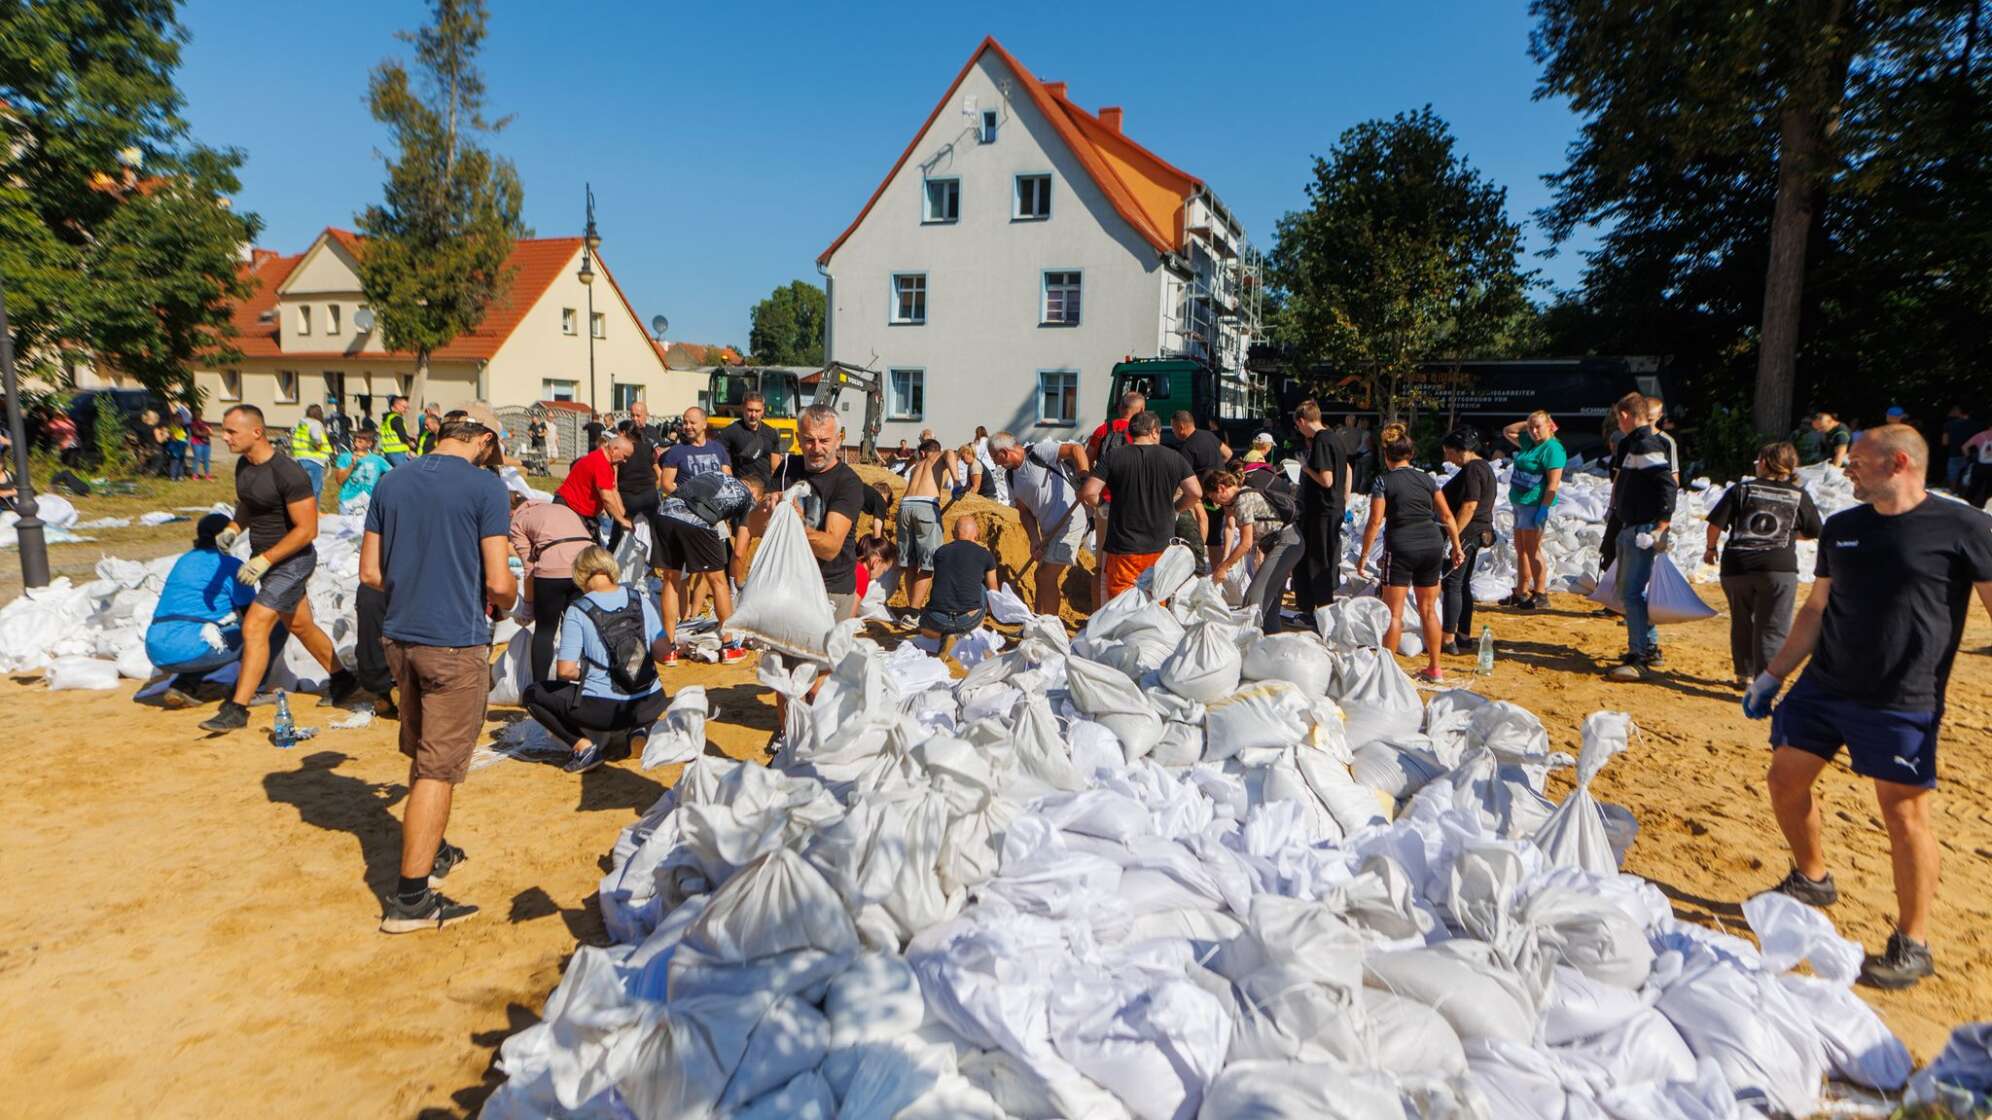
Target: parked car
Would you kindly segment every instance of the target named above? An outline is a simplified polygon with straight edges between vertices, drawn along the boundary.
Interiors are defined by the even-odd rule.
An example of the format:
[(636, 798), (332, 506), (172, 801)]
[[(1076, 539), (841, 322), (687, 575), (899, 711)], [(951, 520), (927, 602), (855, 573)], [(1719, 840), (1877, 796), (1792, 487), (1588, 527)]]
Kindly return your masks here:
[(147, 389), (97, 389), (78, 392), (71, 399), (68, 414), (75, 425), (80, 443), (78, 458), (81, 465), (96, 466), (101, 460), (96, 439), (99, 397), (107, 397), (122, 419), (128, 434), (137, 435), (141, 415), (149, 408), (165, 416), (167, 407), (158, 395)]

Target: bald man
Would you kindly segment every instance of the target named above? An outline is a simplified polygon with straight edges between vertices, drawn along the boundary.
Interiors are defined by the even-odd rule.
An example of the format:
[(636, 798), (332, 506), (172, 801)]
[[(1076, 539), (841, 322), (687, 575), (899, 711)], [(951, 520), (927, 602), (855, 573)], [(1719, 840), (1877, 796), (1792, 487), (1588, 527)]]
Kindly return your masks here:
[(952, 541), (933, 553), (934, 568), (930, 594), (920, 616), (919, 629), (922, 636), (933, 639), (968, 633), (981, 625), (985, 611), (985, 592), (997, 588), (997, 564), (994, 556), (980, 542), (980, 522), (972, 515), (962, 515), (952, 524)]
[[(1939, 846), (1929, 827), (1937, 778), (1937, 737), (1950, 673), (1974, 594), (1992, 616), (1992, 519), (1976, 509), (1925, 492), (1928, 446), (1914, 428), (1892, 423), (1864, 432), (1853, 444), (1845, 468), (1861, 505), (1827, 518), (1819, 538), (1815, 583), (1782, 648), (1744, 695), (1744, 712), (1752, 719), (1770, 715), (1773, 755), (1767, 782), (1772, 806), (1792, 852), (1794, 868), (1775, 889), (1816, 906), (1831, 906), (1839, 896), (1825, 859), (1819, 803), (1811, 791), (1819, 775), (1845, 745), (1853, 773), (1872, 779), (1889, 838), (1898, 915), (1884, 952), (1868, 957), (1861, 975), (1866, 984), (1889, 989), (1907, 988), (1934, 971), (1927, 923), (1938, 880)], [(1772, 706), (1783, 680), (1809, 658), (1809, 663), (1784, 701)]]
[(683, 433), (680, 442), (666, 449), (662, 461), (661, 486), (664, 494), (672, 494), (682, 481), (717, 470), (732, 475), (731, 458), (725, 445), (708, 437), (708, 413), (695, 406), (685, 410), (682, 423)]

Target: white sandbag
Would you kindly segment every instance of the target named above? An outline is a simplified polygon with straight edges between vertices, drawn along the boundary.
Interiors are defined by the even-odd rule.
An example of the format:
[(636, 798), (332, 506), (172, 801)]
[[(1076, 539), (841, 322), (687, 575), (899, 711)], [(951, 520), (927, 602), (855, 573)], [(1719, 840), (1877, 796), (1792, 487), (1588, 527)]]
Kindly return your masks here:
[(1750, 970), (1707, 949), (1697, 948), (1690, 959), (1670, 950), (1655, 967), (1655, 982), (1663, 989), (1656, 1008), (1670, 1020), (1697, 1057), (1715, 1059), (1738, 1094), (1760, 1094), (1770, 1107), (1795, 1115), (1809, 1115), (1816, 1106), (1827, 1065), (1822, 1044), (1808, 1014), (1770, 973)]
[(1285, 748), (1300, 741), (1308, 729), (1309, 702), (1297, 686), (1282, 680), (1268, 680), (1245, 685), (1232, 694), (1207, 706), (1205, 716), (1206, 762), (1220, 762), (1254, 751)]
[(1205, 622), (1190, 628), (1182, 643), (1159, 668), (1159, 683), (1179, 696), (1205, 703), (1211, 703), (1231, 694), (1239, 687), (1242, 659), (1231, 637), (1230, 627), (1214, 622)]
[(1021, 597), (1008, 587), (999, 585), (997, 589), (985, 591), (985, 600), (989, 616), (1001, 623), (1008, 625), (1020, 625), (1032, 618), (1034, 613)]
[(1574, 969), (1593, 980), (1629, 990), (1637, 990), (1646, 984), (1654, 964), (1654, 951), (1639, 920), (1613, 898), (1600, 896), (1596, 891), (1551, 885), (1535, 889), (1518, 908), (1520, 917), (1546, 958)]
[[(1718, 612), (1701, 599), (1676, 565), (1670, 554), (1663, 553), (1656, 556), (1647, 591), (1649, 621), (1655, 625), (1690, 622), (1713, 617)], [(1620, 566), (1615, 562), (1601, 576), (1589, 599), (1619, 613), (1624, 613), (1623, 595), (1618, 586), (1617, 574)]]
[(622, 535), (613, 553), (619, 572), (618, 582), (627, 587), (642, 587), (649, 577), (652, 548), (650, 521), (646, 518), (633, 519), (633, 527)]
[(706, 747), (705, 727), (710, 714), (706, 691), (703, 686), (689, 685), (681, 688), (673, 697), (665, 712), (653, 723), (640, 760), (640, 768), (647, 770), (657, 766), (689, 762), (701, 755)]
[(696, 921), (685, 932), (683, 943), (721, 961), (744, 962), (803, 948), (854, 955), (859, 948), (854, 925), (836, 893), (820, 872), (794, 851), (784, 848), (765, 855), (744, 867), (715, 892)]
[(790, 502), (777, 504), (764, 537), (756, 551), (736, 605), (723, 630), (726, 636), (751, 638), (793, 656), (819, 661), (827, 659), (827, 645), (836, 622), (819, 567), (810, 549), (802, 519)]
[(1073, 657), (1066, 660), (1067, 686), (1074, 706), (1081, 712), (1112, 731), (1126, 751), (1130, 763), (1146, 755), (1160, 739), (1163, 731), (1162, 721), (1149, 705), (1141, 691), (1126, 674), (1110, 666), (1081, 657)]
[(1575, 788), (1532, 838), (1553, 864), (1575, 867), (1604, 877), (1616, 873), (1622, 856), (1611, 843), (1603, 813), (1590, 792), (1590, 783), (1610, 758), (1625, 749), (1630, 734), (1635, 728), (1628, 714), (1620, 712), (1596, 712), (1584, 720)]
[(1398, 800), (1408, 799), (1446, 770), (1431, 750), (1428, 741), (1414, 736), (1402, 742), (1374, 740), (1355, 749), (1349, 769), (1356, 782)]
[(1297, 685), (1309, 698), (1327, 696), (1333, 684), (1336, 668), (1335, 657), (1319, 637), (1308, 631), (1295, 631), (1264, 636), (1251, 644), (1242, 659), (1241, 678), (1248, 681), (1285, 680)]
[(883, 581), (876, 581), (869, 584), (859, 603), (858, 617), (862, 620), (868, 622), (874, 621), (890, 623), (894, 620), (887, 603), (888, 589)]
[(1538, 1012), (1519, 979), (1497, 960), (1492, 948), (1485, 943), (1462, 938), (1443, 942), (1429, 948), (1369, 955), (1363, 962), (1365, 984), (1426, 1004), (1446, 1018), (1462, 1040), (1491, 1039), (1525, 1044), (1533, 1040)]
[(1175, 1120), (1195, 1116), (1207, 1085), (1223, 1065), (1231, 1041), (1232, 1021), (1216, 997), (1182, 977), (1163, 977), (1146, 970), (1127, 969), (1053, 991), (1047, 1008), (1055, 1049), (1080, 1072), (1115, 1094), (1139, 1120)]
[(816, 1070), (809, 1070), (796, 1076), (780, 1088), (765, 1094), (730, 1112), (727, 1120), (837, 1120), (837, 1102), (828, 1084)]
[(1767, 891), (1747, 899), (1742, 905), (1743, 915), (1759, 941), (1763, 966), (1777, 972), (1789, 971), (1802, 961), (1809, 962), (1816, 977), (1848, 986), (1859, 976), (1865, 953), (1859, 944), (1840, 937), (1826, 913), (1778, 891)]
[(1379, 1071), (1363, 1071), (1331, 1062), (1252, 1060), (1230, 1062), (1206, 1091), (1199, 1120), (1406, 1120), (1407, 1114), (1394, 1079)]
[(116, 656), (115, 663), (120, 675), (125, 678), (139, 680), (149, 680), (153, 674), (153, 666), (147, 655), (142, 641), (124, 647)]
[(1809, 1011), (1833, 1074), (1840, 1079), (1886, 1092), (1901, 1092), (1915, 1068), (1910, 1052), (1881, 1019), (1877, 1012), (1847, 984), (1791, 973), (1778, 978), (1795, 1002)]
[(1375, 648), (1381, 645), (1390, 623), (1389, 608), (1381, 599), (1371, 595), (1342, 598), (1328, 606), (1317, 608), (1316, 617), (1317, 629), (1330, 646), (1340, 649)]
[(1142, 585), (1156, 602), (1166, 602), (1180, 590), (1194, 576), (1196, 565), (1194, 554), (1186, 545), (1171, 543), (1153, 565), (1139, 577)]
[(55, 660), (45, 672), (49, 691), (78, 690), (110, 690), (116, 688), (120, 679), (118, 665), (115, 661), (84, 657), (62, 657)]
[(1398, 738), (1418, 732), (1424, 720), (1423, 706), (1415, 687), (1393, 656), (1373, 648), (1353, 648), (1342, 662), (1332, 694), (1345, 713), (1348, 741), (1352, 749), (1373, 741)]
[(831, 1048), (840, 1049), (868, 1042), (884, 1041), (919, 1030), (925, 1018), (925, 1007), (916, 975), (902, 957), (873, 952), (862, 954), (830, 983), (823, 1006), (829, 1022)]
[(1425, 1004), (1379, 989), (1365, 988), (1362, 993), (1362, 1005), (1367, 1024), (1367, 1040), (1371, 1046), (1370, 1065), (1401, 1077), (1452, 1076), (1467, 1073), (1466, 1057), (1457, 1033), (1441, 1014)]
[(790, 995), (776, 1002), (755, 1024), (745, 1048), (719, 1101), (722, 1109), (736, 1109), (778, 1089), (820, 1065), (828, 1051), (830, 1028), (822, 1013), (798, 996)]
[[(503, 706), (517, 706), (521, 703), (524, 690), (533, 683), (531, 657), (532, 629), (521, 629), (512, 636), (491, 670), (491, 684), (487, 702)], [(558, 620), (543, 620), (537, 625), (558, 625)]]

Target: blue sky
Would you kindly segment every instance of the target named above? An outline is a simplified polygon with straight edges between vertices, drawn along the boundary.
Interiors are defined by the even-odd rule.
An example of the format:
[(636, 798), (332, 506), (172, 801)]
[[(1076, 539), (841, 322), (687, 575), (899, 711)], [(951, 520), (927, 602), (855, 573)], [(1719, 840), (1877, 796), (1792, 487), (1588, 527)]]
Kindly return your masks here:
[[(516, 118), (495, 144), (520, 167), (527, 221), (540, 236), (580, 232), (584, 181), (594, 183), (605, 258), (640, 315), (668, 314), (673, 339), (746, 344), (749, 308), (777, 284), (816, 279), (813, 260), (855, 215), (983, 35), (993, 34), (1042, 80), (1065, 80), (1081, 106), (1123, 105), (1128, 134), (1211, 185), (1266, 248), (1277, 216), (1300, 205), (1312, 162), (1349, 124), (1430, 104), (1451, 124), (1468, 159), (1508, 190), (1511, 213), (1524, 219), (1548, 197), (1540, 176), (1558, 169), (1578, 122), (1562, 103), (1530, 101), (1537, 73), (1526, 52), (1529, 23), (1524, 0), (1430, 3), (1052, 4), (1023, 0), (987, 5), (558, 3), (494, 0), (483, 65), (494, 110)], [(248, 152), (238, 204), (263, 216), (263, 245), (295, 253), (327, 224), (352, 226), (354, 213), (379, 196), (381, 133), (364, 106), (367, 70), (402, 47), (392, 34), (423, 22), (424, 5), (361, 0), (330, 6), (191, 0), (182, 15), (190, 36), (179, 77), (197, 137)], [(1559, 288), (1579, 279), (1581, 244), (1537, 264)], [(1547, 247), (1531, 222), (1529, 249)]]

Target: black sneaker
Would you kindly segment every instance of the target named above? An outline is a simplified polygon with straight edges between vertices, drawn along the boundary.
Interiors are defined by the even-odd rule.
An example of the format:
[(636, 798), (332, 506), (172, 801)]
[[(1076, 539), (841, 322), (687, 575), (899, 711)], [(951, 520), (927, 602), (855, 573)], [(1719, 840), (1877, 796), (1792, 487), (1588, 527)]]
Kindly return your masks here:
[(419, 899), (411, 903), (392, 897), (388, 899), (379, 928), (382, 933), (395, 934), (417, 932), (435, 929), (467, 919), (478, 913), (478, 907), (455, 902), (431, 888)]
[(573, 754), (560, 767), (567, 773), (576, 774), (586, 773), (601, 766), (606, 760), (606, 753), (601, 743), (593, 743), (584, 751)]
[(1810, 905), (1823, 908), (1831, 906), (1837, 902), (1839, 897), (1836, 885), (1830, 872), (1818, 880), (1809, 879), (1795, 867), (1772, 889)]
[(428, 879), (430, 886), (435, 887), (458, 865), (467, 861), (467, 855), (463, 849), (443, 841), (439, 845)]
[(1516, 609), (1525, 611), (1537, 609), (1537, 603), (1533, 597), (1523, 597), (1516, 602), (1515, 607)]
[(182, 710), (197, 706), (200, 702), (195, 698), (202, 679), (201, 674), (187, 673), (174, 676), (166, 689), (159, 697), (160, 706), (168, 710)]
[(1440, 649), (1443, 654), (1457, 656), (1463, 655), (1463, 652), (1458, 641), (1452, 638), (1447, 638), (1442, 643)]
[(1666, 663), (1661, 650), (1656, 647), (1643, 658), (1645, 666), (1651, 669), (1660, 669), (1665, 667)]
[(1532, 598), (1530, 605), (1532, 609), (1548, 608), (1550, 605), (1550, 600), (1546, 593), (1540, 592), (1536, 592)]
[(342, 669), (331, 674), (328, 679), (326, 692), (320, 703), (320, 707), (343, 707), (361, 691), (357, 677), (349, 670)]
[(1933, 959), (1928, 945), (1910, 938), (1898, 930), (1892, 932), (1884, 953), (1866, 956), (1860, 977), (1861, 981), (1871, 986), (1888, 990), (1906, 989), (1934, 973)]
[(242, 729), (248, 726), (248, 708), (229, 699), (222, 702), (216, 714), (198, 725), (201, 729), (213, 732), (225, 732)]

